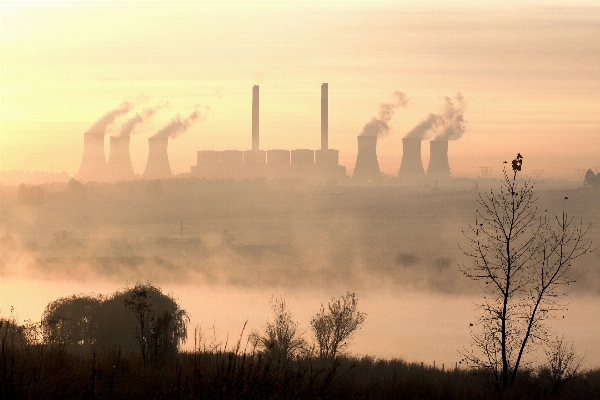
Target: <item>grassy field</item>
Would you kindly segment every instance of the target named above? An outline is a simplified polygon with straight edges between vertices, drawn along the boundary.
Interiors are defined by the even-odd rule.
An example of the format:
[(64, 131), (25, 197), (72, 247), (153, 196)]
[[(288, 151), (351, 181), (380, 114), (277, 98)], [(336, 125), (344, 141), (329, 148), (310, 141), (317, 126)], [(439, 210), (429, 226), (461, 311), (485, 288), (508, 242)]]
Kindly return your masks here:
[(30, 346), (17, 346), (4, 335), (0, 357), (0, 397), (6, 399), (192, 399), (196, 398), (217, 399), (470, 399), (597, 399), (600, 392), (600, 370), (587, 371), (558, 386), (542, 372), (526, 371), (516, 385), (503, 393), (496, 393), (484, 375), (475, 370), (463, 368), (440, 369), (396, 359), (392, 360), (342, 357), (335, 360), (324, 360), (309, 356), (287, 359), (277, 359), (264, 354), (243, 352), (239, 345), (232, 348), (179, 353), (174, 358), (144, 365), (139, 354), (125, 354), (117, 350), (100, 353), (74, 354), (60, 348), (40, 345)]

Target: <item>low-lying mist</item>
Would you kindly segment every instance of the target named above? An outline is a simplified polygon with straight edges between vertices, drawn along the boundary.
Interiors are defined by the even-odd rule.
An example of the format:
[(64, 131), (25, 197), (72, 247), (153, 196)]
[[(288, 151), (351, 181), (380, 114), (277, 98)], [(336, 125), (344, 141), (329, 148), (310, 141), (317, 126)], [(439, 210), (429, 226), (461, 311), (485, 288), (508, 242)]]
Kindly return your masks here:
[[(467, 244), (462, 234), (473, 223), (478, 195), (470, 188), (440, 188), (366, 187), (335, 185), (312, 186), (299, 181), (209, 181), (190, 179), (149, 182), (141, 181), (113, 184), (89, 184), (82, 188), (57, 184), (46, 187), (43, 205), (33, 206), (19, 204), (9, 188), (3, 188), (0, 252), (0, 275), (83, 281), (98, 279), (117, 282), (153, 281), (167, 283), (192, 283), (250, 287), (331, 287), (363, 289), (410, 289), (452, 294), (471, 293), (479, 287), (461, 274), (458, 264), (470, 262), (458, 246)], [(600, 237), (598, 225), (600, 211), (592, 204), (599, 198), (596, 191), (577, 190), (561, 191), (541, 191), (538, 207), (552, 215), (562, 212), (562, 199), (568, 194), (567, 212), (582, 217), (584, 224), (592, 224), (589, 234), (592, 240)], [(573, 266), (574, 276), (579, 277), (575, 291), (600, 294), (599, 252), (578, 260)]]

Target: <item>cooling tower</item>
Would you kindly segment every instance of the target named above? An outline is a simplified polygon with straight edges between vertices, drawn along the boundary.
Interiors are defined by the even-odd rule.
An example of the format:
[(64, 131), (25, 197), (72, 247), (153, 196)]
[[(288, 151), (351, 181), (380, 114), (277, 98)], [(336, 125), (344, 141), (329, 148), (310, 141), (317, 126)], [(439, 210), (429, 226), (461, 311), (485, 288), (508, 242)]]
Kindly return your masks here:
[(78, 174), (78, 179), (85, 181), (106, 181), (108, 177), (108, 169), (104, 152), (104, 134), (90, 133), (86, 133), (84, 136), (84, 151), (82, 160)]
[(451, 178), (451, 173), (448, 158), (448, 141), (444, 140), (432, 140), (430, 143), (430, 159), (427, 174), (428, 177), (437, 178)]
[(321, 87), (321, 150), (328, 150), (328, 83), (323, 83)]
[(399, 177), (420, 177), (424, 175), (424, 171), (421, 158), (421, 139), (417, 138), (402, 138), (403, 146), (403, 155), (399, 173)]
[(149, 152), (146, 167), (143, 176), (144, 179), (162, 179), (171, 178), (172, 174), (168, 157), (168, 137), (148, 137), (149, 148)]
[(129, 150), (130, 136), (124, 136), (120, 137), (110, 136), (110, 152), (108, 164), (109, 178), (112, 182), (128, 180), (133, 180), (135, 176), (132, 164)]
[(259, 151), (259, 88), (258, 84), (253, 86), (252, 109), (252, 151)]
[(358, 136), (358, 151), (356, 165), (353, 174), (353, 178), (368, 180), (379, 179), (381, 175), (376, 152), (377, 136)]

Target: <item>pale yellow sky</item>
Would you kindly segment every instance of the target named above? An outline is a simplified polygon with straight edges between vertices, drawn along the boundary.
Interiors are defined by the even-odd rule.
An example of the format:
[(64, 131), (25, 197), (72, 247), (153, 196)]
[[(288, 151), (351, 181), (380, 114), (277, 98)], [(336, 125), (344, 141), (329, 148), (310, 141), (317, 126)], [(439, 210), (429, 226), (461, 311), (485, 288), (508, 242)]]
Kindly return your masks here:
[[(498, 173), (502, 161), (520, 151), (525, 157), (525, 169), (545, 170), (546, 175), (576, 179), (575, 169), (600, 165), (600, 8), (582, 0), (574, 7), (565, 2), (529, 2), (525, 5), (489, 3), (485, 6), (446, 6), (445, 2), (310, 2), (157, 2), (71, 1), (18, 2), (0, 1), (0, 170), (18, 169), (77, 172), (83, 151), (83, 133), (106, 112), (117, 107), (123, 100), (136, 101), (139, 109), (169, 100), (170, 106), (161, 110), (130, 142), (135, 173), (142, 174), (147, 155), (147, 139), (178, 112), (186, 116), (196, 104), (210, 107), (209, 117), (169, 144), (170, 161), (174, 173), (187, 172), (194, 163), (196, 149), (250, 149), (251, 91), (254, 84), (261, 85), (261, 149), (320, 147), (320, 83), (329, 82), (330, 147), (340, 149), (340, 163), (352, 170), (356, 157), (356, 137), (394, 90), (401, 90), (411, 99), (407, 109), (398, 109), (391, 121), (392, 132), (378, 143), (379, 162), (384, 173), (396, 174), (402, 155), (401, 138), (430, 112), (441, 113), (443, 97), (461, 92), (465, 99), (466, 134), (460, 140), (450, 143), (450, 161), (454, 176), (476, 176), (480, 166), (490, 166)], [(423, 162), (428, 163), (428, 144), (423, 144)]]

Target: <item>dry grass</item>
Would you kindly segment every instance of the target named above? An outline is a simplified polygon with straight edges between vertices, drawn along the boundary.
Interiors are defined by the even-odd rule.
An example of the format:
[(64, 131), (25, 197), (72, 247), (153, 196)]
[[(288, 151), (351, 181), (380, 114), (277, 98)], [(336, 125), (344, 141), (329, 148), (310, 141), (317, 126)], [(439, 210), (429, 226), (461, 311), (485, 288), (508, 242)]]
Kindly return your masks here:
[(492, 391), (484, 378), (477, 371), (458, 369), (444, 371), (399, 360), (379, 360), (368, 357), (359, 358), (345, 357), (329, 360), (306, 356), (290, 359), (276, 359), (266, 355), (243, 351), (239, 342), (232, 348), (223, 347), (180, 353), (163, 363), (143, 365), (140, 355), (132, 353), (125, 354), (117, 350), (101, 353), (73, 354), (60, 347), (22, 344), (6, 325), (2, 331), (0, 358), (0, 399), (75, 399), (80, 398), (97, 399), (191, 399), (195, 398), (216, 399), (368, 399), (538, 399), (597, 399), (600, 392), (600, 370), (588, 371), (580, 374), (558, 391), (546, 377), (531, 373), (524, 374), (517, 385), (501, 395)]

